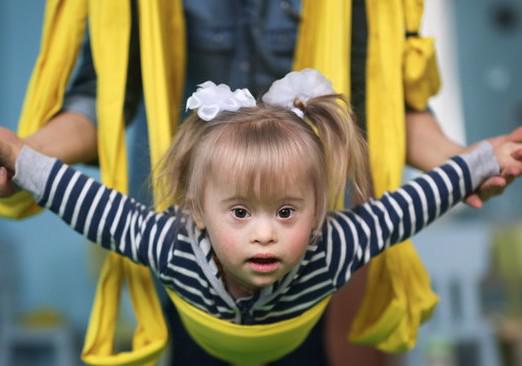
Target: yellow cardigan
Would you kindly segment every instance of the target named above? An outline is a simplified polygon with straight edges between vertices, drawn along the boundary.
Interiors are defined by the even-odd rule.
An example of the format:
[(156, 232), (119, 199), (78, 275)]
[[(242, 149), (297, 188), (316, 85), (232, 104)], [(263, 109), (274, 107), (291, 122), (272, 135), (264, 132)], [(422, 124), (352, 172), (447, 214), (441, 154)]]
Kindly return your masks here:
[[(40, 54), (29, 85), (19, 125), (19, 135), (26, 136), (36, 131), (60, 109), (65, 88), (82, 40), (87, 19), (90, 27), (93, 58), (98, 79), (97, 99), (99, 154), (102, 179), (105, 184), (122, 192), (127, 192), (127, 173), (123, 110), (130, 28), (130, 0), (47, 0)], [(368, 28), (367, 92), (367, 123), (374, 188), (377, 196), (399, 185), (405, 156), (404, 99), (413, 107), (423, 109), (428, 98), (438, 90), (439, 84), (432, 40), (416, 36), (406, 38), (405, 33), (418, 31), (423, 5), (421, 0), (367, 0)], [(140, 365), (155, 361), (167, 342), (167, 333), (160, 307), (148, 270), (114, 254), (109, 254), (101, 273), (82, 356), (88, 365)], [(351, 340), (392, 352), (406, 350), (414, 346), (418, 327), (432, 311), (438, 300), (430, 289), (429, 278), (411, 243), (408, 242), (384, 253), (372, 262), (364, 302), (351, 330)], [(145, 102), (147, 108), (151, 163), (155, 164), (170, 144), (180, 108), (185, 69), (184, 24), (181, 0), (139, 0), (141, 55)], [(268, 361), (266, 353), (282, 356), (300, 344), (325, 309), (329, 297), (296, 319), (266, 326), (245, 326), (235, 325), (212, 318), (170, 293), (185, 325), (196, 341), (216, 356), (235, 363), (252, 364)], [(349, 95), (350, 76), (351, 0), (304, 1), (293, 69), (315, 67), (329, 78), (337, 91)], [(125, 278), (128, 283), (137, 321), (132, 351), (113, 354), (113, 341), (119, 301), (119, 290)], [(19, 218), (36, 213), (38, 209), (27, 194), (20, 193), (10, 198), (0, 200), (0, 216)], [(255, 336), (242, 338), (247, 344), (231, 347), (245, 333)], [(263, 351), (242, 353), (237, 350), (253, 346)]]

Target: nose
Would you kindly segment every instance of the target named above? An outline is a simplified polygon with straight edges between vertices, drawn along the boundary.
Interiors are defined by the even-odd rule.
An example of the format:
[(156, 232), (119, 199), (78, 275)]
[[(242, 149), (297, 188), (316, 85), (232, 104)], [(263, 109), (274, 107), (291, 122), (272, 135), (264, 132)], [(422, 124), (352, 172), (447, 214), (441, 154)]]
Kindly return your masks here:
[(254, 243), (264, 245), (275, 243), (277, 239), (275, 224), (271, 218), (267, 217), (258, 217), (253, 224), (251, 239), (251, 242)]

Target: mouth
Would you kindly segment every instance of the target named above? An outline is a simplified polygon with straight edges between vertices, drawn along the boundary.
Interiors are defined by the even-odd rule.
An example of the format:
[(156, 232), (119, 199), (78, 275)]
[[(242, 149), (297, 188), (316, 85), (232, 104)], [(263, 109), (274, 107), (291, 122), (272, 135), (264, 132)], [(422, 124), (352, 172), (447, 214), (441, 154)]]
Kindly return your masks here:
[(254, 271), (258, 272), (267, 273), (272, 272), (278, 269), (280, 265), (280, 261), (277, 257), (270, 255), (261, 254), (250, 258), (247, 261), (247, 263)]

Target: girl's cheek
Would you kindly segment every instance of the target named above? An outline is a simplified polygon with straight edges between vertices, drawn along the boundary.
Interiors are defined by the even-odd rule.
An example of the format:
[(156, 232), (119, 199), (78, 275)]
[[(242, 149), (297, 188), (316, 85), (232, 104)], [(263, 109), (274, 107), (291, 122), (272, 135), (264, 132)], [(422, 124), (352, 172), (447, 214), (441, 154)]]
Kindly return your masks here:
[(214, 246), (218, 245), (223, 252), (223, 250), (232, 249), (235, 245), (235, 238), (236, 236), (233, 230), (227, 230), (219, 229), (219, 228), (215, 230), (212, 240)]
[(308, 220), (303, 220), (302, 224), (294, 227), (290, 235), (291, 240), (294, 246), (299, 247), (305, 247), (305, 248), (309, 245), (312, 232), (313, 228), (313, 224), (312, 219)]
[(310, 233), (307, 226), (302, 228), (296, 228), (290, 236), (290, 240), (294, 249), (306, 248), (308, 246), (310, 239)]

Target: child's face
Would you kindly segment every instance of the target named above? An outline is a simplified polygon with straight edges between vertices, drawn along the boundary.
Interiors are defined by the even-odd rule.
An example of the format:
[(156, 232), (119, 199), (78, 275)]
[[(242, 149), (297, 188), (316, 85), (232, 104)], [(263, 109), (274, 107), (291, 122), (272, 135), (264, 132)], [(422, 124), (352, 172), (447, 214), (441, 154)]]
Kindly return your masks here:
[(228, 291), (236, 298), (248, 296), (258, 289), (270, 285), (281, 278), (298, 264), (309, 244), (312, 232), (316, 225), (315, 195), (311, 184), (294, 184), (275, 198), (265, 202), (237, 195), (234, 185), (227, 181), (226, 171), (219, 177), (212, 177), (208, 183), (205, 192), (203, 216), (195, 219), (199, 227), (206, 227), (214, 250), (223, 272)]

